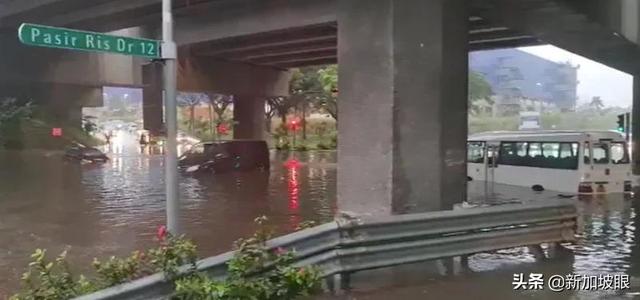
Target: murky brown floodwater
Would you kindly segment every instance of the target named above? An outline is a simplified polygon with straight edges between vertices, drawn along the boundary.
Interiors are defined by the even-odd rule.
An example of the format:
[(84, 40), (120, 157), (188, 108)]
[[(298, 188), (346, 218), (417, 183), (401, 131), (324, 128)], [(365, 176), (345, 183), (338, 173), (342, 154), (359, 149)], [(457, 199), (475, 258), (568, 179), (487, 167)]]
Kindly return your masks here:
[[(138, 147), (133, 139), (117, 141), (109, 150), (112, 160), (105, 165), (83, 165), (63, 162), (58, 155), (39, 152), (0, 152), (0, 299), (15, 289), (31, 252), (37, 247), (47, 248), (53, 254), (70, 247), (70, 259), (76, 264), (87, 265), (96, 256), (120, 255), (152, 245), (156, 227), (164, 222), (163, 156), (156, 150)], [(330, 296), (325, 298), (364, 299), (470, 299), (514, 299), (521, 298), (544, 299), (593, 299), (601, 297), (627, 299), (640, 296), (640, 238), (638, 206), (639, 202), (618, 196), (580, 201), (584, 233), (577, 244), (571, 247), (576, 254), (554, 261), (538, 263), (522, 248), (477, 255), (470, 258), (471, 271), (451, 276), (444, 275), (437, 263), (431, 263), (358, 274), (354, 277), (354, 289), (348, 295)], [(300, 169), (290, 171), (281, 165), (289, 156), (273, 153), (271, 173), (237, 173), (205, 178), (182, 177), (181, 182), (183, 205), (182, 223), (188, 235), (196, 240), (204, 257), (228, 250), (234, 240), (255, 230), (252, 219), (265, 214), (282, 232), (291, 231), (303, 220), (330, 221), (335, 211), (336, 154), (332, 152), (312, 152), (295, 155), (304, 163)], [(626, 273), (632, 276), (634, 288), (625, 292), (556, 294), (546, 291), (513, 292), (511, 283), (513, 274), (530, 272), (553, 274), (579, 273), (584, 274)], [(552, 193), (532, 194), (527, 191), (514, 190), (504, 194), (492, 195), (489, 201), (476, 193), (469, 201), (473, 203), (510, 202), (525, 199), (533, 201), (557, 197)]]

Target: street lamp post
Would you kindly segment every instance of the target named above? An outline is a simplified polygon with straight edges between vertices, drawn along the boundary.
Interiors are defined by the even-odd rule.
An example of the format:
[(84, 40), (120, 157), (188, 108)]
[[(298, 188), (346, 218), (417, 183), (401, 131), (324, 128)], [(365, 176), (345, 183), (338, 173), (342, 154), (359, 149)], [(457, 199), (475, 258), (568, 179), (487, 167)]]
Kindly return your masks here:
[(162, 56), (164, 63), (164, 89), (166, 140), (165, 148), (165, 175), (166, 197), (166, 216), (167, 228), (169, 232), (175, 235), (179, 234), (179, 189), (177, 171), (177, 114), (176, 91), (176, 66), (177, 52), (175, 43), (173, 39), (173, 27), (172, 4), (172, 0), (162, 0), (162, 29), (163, 33)]

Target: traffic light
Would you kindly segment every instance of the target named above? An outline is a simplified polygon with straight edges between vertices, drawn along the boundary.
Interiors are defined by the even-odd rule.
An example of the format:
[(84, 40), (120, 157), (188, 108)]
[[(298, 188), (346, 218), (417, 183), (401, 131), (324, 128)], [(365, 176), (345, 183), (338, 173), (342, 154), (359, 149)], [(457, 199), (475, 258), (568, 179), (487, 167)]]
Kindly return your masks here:
[(617, 125), (617, 130), (620, 132), (625, 132), (625, 114), (621, 114), (616, 117), (618, 118)]

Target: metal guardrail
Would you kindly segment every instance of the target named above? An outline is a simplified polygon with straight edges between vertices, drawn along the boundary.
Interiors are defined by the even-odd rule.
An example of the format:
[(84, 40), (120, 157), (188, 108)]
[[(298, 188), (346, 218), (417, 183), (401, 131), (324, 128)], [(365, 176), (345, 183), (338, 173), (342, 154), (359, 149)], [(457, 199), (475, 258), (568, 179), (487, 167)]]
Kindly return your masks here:
[[(573, 200), (560, 200), (551, 202), (528, 204), (513, 204), (489, 207), (404, 215), (342, 219), (270, 240), (268, 246), (275, 249), (280, 247), (294, 251), (298, 266), (316, 265), (325, 277), (337, 274), (348, 274), (353, 272), (450, 257), (470, 255), (476, 253), (523, 246), (536, 245), (543, 243), (573, 241), (577, 222), (577, 210)], [(163, 299), (170, 295), (172, 288), (161, 273), (77, 298), (81, 300), (94, 299)], [(222, 278), (226, 276), (227, 262), (233, 257), (234, 251), (198, 261), (198, 269), (215, 278)]]

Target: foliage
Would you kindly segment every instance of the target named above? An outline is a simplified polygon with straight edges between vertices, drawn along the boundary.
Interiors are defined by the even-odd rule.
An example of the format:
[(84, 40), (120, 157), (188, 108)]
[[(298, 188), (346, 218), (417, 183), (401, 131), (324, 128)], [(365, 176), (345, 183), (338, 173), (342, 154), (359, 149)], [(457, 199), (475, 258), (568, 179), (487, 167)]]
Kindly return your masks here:
[(254, 235), (246, 239), (242, 239), (236, 242), (236, 253), (228, 265), (229, 276), (223, 281), (216, 281), (202, 275), (188, 276), (176, 281), (175, 299), (209, 299), (213, 300), (232, 299), (255, 299), (266, 300), (293, 299), (313, 293), (318, 287), (320, 279), (318, 271), (313, 268), (293, 267), (294, 254), (280, 248), (272, 250), (265, 243), (272, 237), (273, 231), (264, 226), (265, 216), (255, 220), (261, 227)]
[(24, 291), (20, 294), (13, 295), (10, 299), (15, 300), (63, 300), (73, 298), (96, 290), (96, 286), (83, 277), (74, 278), (66, 261), (66, 251), (61, 254), (53, 261), (47, 261), (46, 256), (46, 250), (38, 249), (30, 256), (33, 260), (29, 265), (28, 271), (22, 275), (22, 281), (25, 287)]
[(29, 117), (31, 115), (33, 106), (32, 106), (31, 102), (22, 102), (15, 98), (6, 98), (0, 100), (0, 128), (7, 125), (7, 123), (17, 120)]
[(102, 262), (95, 258), (92, 264), (98, 275), (103, 288), (119, 284), (130, 281), (141, 276), (144, 262), (144, 255), (142, 252), (136, 251), (129, 257), (123, 259), (112, 256), (106, 262)]
[(26, 102), (26, 103), (15, 98), (6, 98), (4, 99), (0, 99), (0, 146), (4, 146), (8, 148), (22, 148), (23, 142), (21, 138), (23, 129), (21, 125), (24, 120), (31, 117), (33, 107), (30, 102)]
[(337, 99), (338, 87), (338, 80), (337, 65), (332, 65), (321, 69), (318, 71), (321, 83), (322, 83), (324, 93), (320, 103), (320, 106), (330, 115), (337, 121), (338, 115)]
[(66, 259), (66, 251), (52, 262), (46, 259), (46, 251), (39, 249), (31, 256), (33, 260), (29, 265), (28, 271), (22, 276), (23, 290), (10, 299), (17, 300), (56, 300), (68, 299), (130, 281), (157, 272), (164, 272), (167, 278), (174, 278), (178, 272), (178, 267), (184, 265), (195, 267), (196, 255), (195, 245), (183, 237), (174, 237), (166, 233), (164, 236), (159, 236), (160, 244), (157, 248), (148, 250), (147, 252), (135, 251), (128, 257), (123, 258), (111, 257), (104, 262), (94, 259), (93, 264), (96, 274), (91, 280), (81, 275), (76, 277), (71, 272)]
[(297, 143), (299, 144), (295, 145), (295, 150), (298, 151), (306, 151), (308, 150), (308, 146), (303, 143)]
[[(38, 249), (32, 256), (33, 262), (29, 264), (29, 269), (22, 277), (24, 288), (20, 293), (12, 296), (11, 300), (60, 300), (72, 298), (136, 279), (157, 272), (164, 272), (166, 279), (174, 283), (175, 290), (172, 299), (254, 299), (258, 300), (293, 299), (313, 293), (318, 287), (320, 280), (319, 272), (314, 267), (294, 267), (294, 254), (280, 248), (274, 250), (268, 247), (266, 243), (273, 236), (273, 230), (265, 225), (266, 218), (262, 217), (255, 220), (261, 228), (249, 238), (237, 241), (235, 245), (236, 252), (228, 265), (228, 277), (222, 281), (213, 280), (204, 273), (196, 271), (196, 245), (183, 237), (173, 237), (162, 225), (158, 230), (159, 246), (146, 252), (136, 251), (126, 258), (111, 257), (103, 262), (94, 259), (93, 265), (97, 274), (91, 281), (81, 275), (77, 277), (72, 274), (66, 260), (66, 251), (52, 262), (46, 260), (45, 250)], [(311, 222), (304, 222), (299, 229), (314, 226)]]
[(189, 109), (189, 117), (188, 124), (189, 132), (193, 133), (194, 128), (196, 120), (195, 119), (195, 108), (199, 105), (206, 102), (207, 98), (205, 94), (197, 93), (186, 93), (180, 92), (177, 96), (177, 102), (179, 106), (186, 107)]

